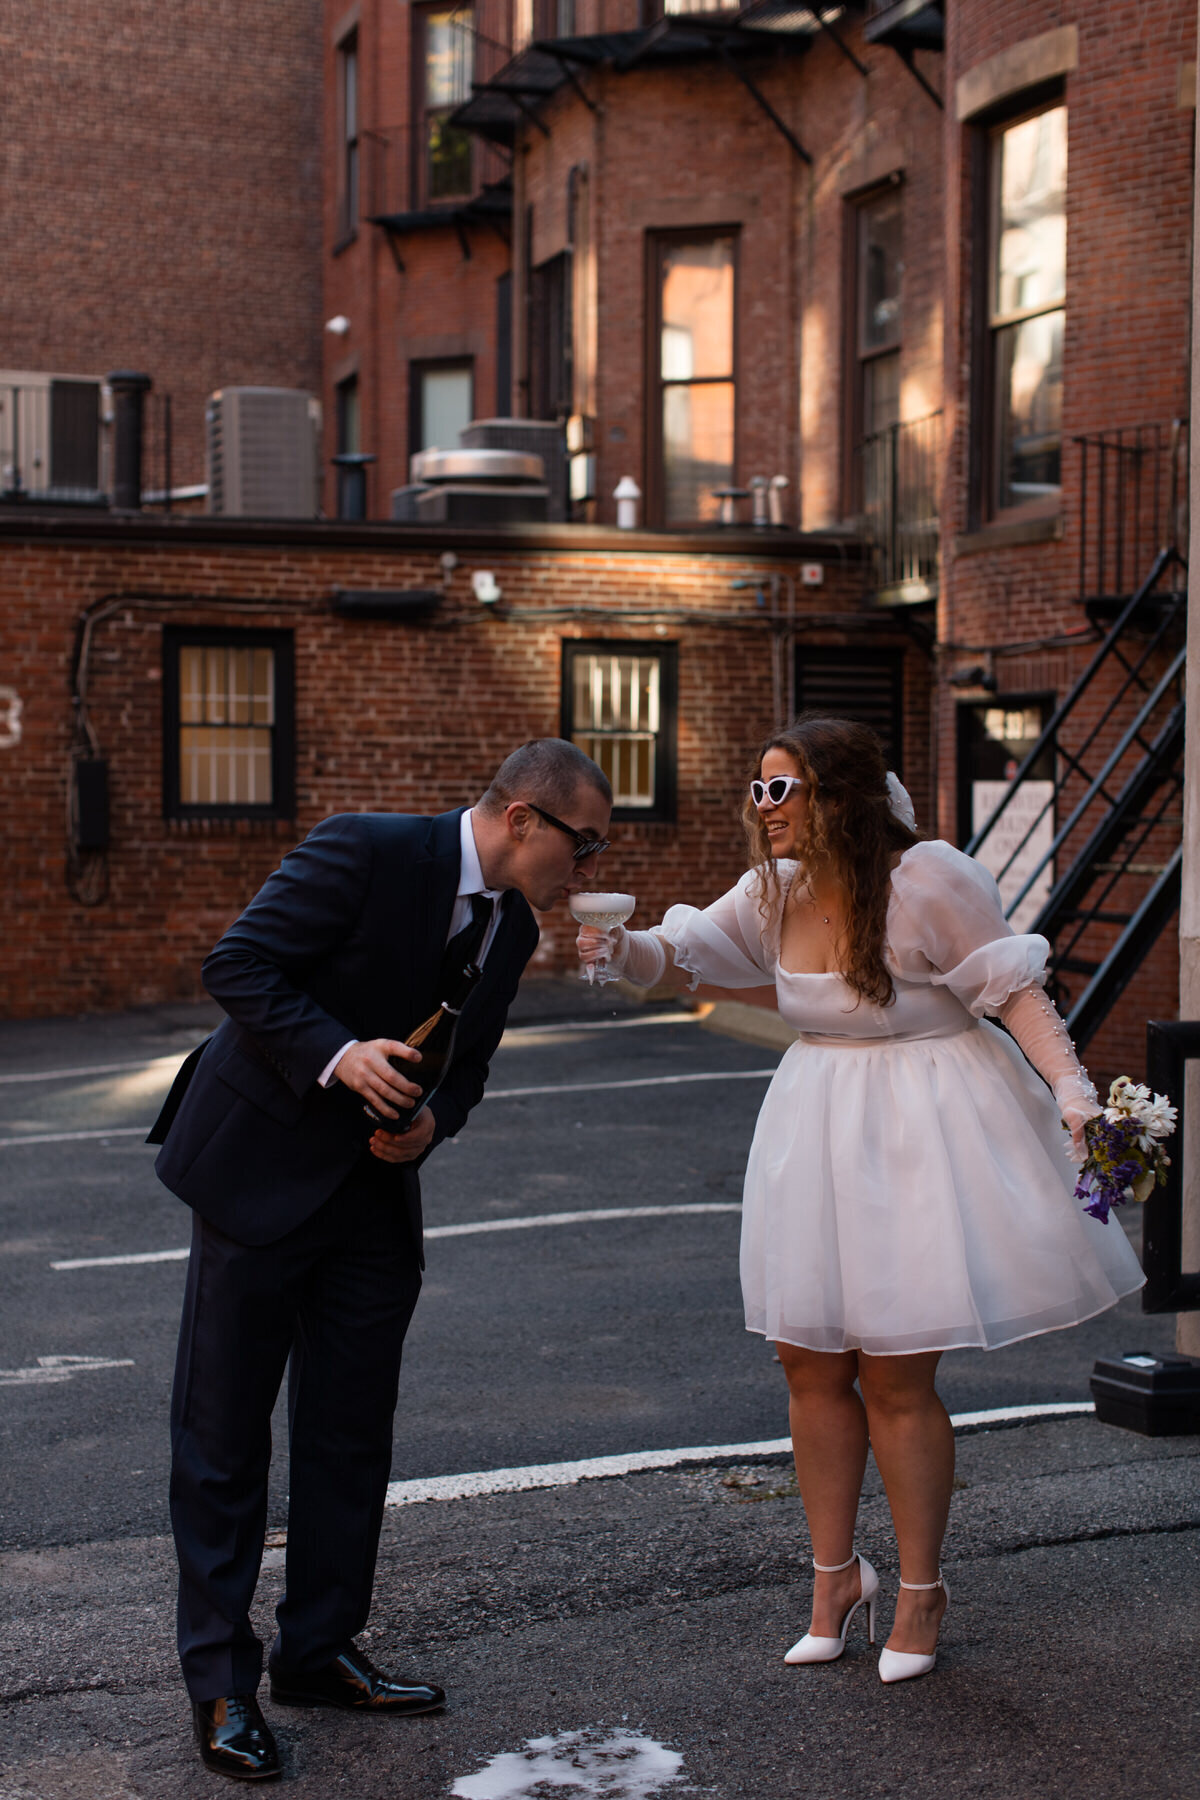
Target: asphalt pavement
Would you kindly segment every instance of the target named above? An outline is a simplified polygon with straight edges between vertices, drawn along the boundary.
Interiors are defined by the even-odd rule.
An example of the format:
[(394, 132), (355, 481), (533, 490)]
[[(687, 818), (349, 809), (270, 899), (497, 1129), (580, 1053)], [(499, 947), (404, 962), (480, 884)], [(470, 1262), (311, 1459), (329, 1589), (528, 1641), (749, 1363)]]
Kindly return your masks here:
[[(1199, 1794), (1200, 1439), (1148, 1439), (1050, 1408), (1084, 1404), (1096, 1356), (1171, 1349), (1173, 1320), (1143, 1316), (1136, 1298), (1086, 1325), (997, 1352), (947, 1355), (941, 1391), (955, 1415), (1043, 1408), (1026, 1422), (964, 1423), (946, 1566), (952, 1598), (935, 1675), (885, 1690), (858, 1624), (840, 1665), (787, 1669), (781, 1653), (807, 1624), (808, 1538), (784, 1452), (785, 1389), (770, 1348), (743, 1331), (735, 1268), (741, 1174), (755, 1115), (778, 1051), (719, 1035), (675, 1004), (651, 1011), (570, 984), (540, 984), (523, 992), (483, 1103), (461, 1138), (431, 1158), (424, 1179), (428, 1269), (402, 1372), (393, 1471), (368, 1648), (380, 1663), (444, 1682), (452, 1703), (438, 1718), (395, 1723), (268, 1709), (284, 1746), (286, 1790), (307, 1797), (497, 1800), (707, 1794), (718, 1800), (877, 1795), (1093, 1796), (1100, 1800)], [(173, 1561), (166, 1521), (166, 1413), (189, 1216), (157, 1183), (141, 1136), (178, 1061), (211, 1021), (209, 1009), (178, 1005), (117, 1018), (0, 1024), (0, 1800), (146, 1800), (226, 1791), (195, 1759), (173, 1656)], [(871, 1470), (859, 1537), (884, 1579), (886, 1632), (897, 1576), (886, 1506)], [(287, 1469), (277, 1462), (258, 1608), (265, 1637), (281, 1582)], [(413, 1500), (440, 1478), (447, 1499)]]

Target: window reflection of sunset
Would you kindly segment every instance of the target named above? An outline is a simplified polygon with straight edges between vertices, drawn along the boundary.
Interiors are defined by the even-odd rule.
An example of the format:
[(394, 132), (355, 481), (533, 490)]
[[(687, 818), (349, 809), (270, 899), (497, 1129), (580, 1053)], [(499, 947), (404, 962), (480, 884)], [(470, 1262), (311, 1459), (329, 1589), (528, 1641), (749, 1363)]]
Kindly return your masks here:
[(660, 377), (663, 384), (661, 421), (666, 524), (712, 519), (718, 508), (710, 490), (732, 481), (734, 456), (734, 266), (732, 237), (693, 243), (667, 244), (662, 251), (660, 305)]

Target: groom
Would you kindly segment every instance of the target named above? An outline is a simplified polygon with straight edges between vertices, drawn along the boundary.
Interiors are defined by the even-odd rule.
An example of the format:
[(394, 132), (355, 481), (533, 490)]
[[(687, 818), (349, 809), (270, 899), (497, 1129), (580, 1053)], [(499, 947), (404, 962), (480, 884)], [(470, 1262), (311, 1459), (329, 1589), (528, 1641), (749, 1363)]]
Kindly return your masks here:
[[(419, 1292), (423, 1262), (418, 1162), (461, 1127), (480, 1098), (520, 975), (538, 940), (531, 907), (547, 911), (595, 878), (611, 810), (611, 787), (599, 767), (565, 740), (538, 739), (511, 753), (476, 806), (433, 817), (348, 813), (325, 820), (287, 857), (204, 962), (204, 983), (229, 1016), (186, 1062), (152, 1131), (160, 1179), (193, 1209), (194, 1225), (172, 1404), (171, 1511), (180, 1571), (177, 1639), (202, 1759), (214, 1771), (249, 1780), (279, 1774), (278, 1750), (256, 1701), (263, 1651), (249, 1621), (266, 1524), (271, 1411), (289, 1365), (290, 1490), (285, 1590), (268, 1665), (275, 1703), (409, 1714), (440, 1708), (445, 1694), (433, 1684), (401, 1682), (375, 1668), (352, 1641), (367, 1620), (390, 1461), (402, 1342)], [(394, 1119), (412, 1108), (421, 1090), (402, 1071), (420, 1057), (400, 1040), (445, 998), (467, 960), (483, 971), (462, 1012), (452, 1067), (406, 1136), (370, 1129), (363, 1103)]]

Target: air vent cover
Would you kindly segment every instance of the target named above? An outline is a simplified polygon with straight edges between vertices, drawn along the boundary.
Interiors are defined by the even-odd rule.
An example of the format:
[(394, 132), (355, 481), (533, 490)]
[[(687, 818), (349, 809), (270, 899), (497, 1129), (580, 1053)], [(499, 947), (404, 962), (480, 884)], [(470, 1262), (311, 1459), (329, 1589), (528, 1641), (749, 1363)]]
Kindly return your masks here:
[(261, 387), (231, 387), (216, 391), (210, 398), (206, 410), (208, 462), (209, 512), (230, 516), (270, 518), (313, 518), (318, 513), (318, 438), (321, 408), (315, 398), (304, 391)]

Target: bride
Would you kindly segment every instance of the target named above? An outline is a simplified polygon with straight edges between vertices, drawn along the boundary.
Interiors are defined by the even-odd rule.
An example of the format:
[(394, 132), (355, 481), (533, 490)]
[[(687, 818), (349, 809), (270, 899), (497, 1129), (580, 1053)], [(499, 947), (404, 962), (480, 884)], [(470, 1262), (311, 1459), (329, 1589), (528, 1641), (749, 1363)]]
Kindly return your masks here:
[[(704, 910), (676, 904), (653, 932), (581, 930), (579, 953), (642, 986), (703, 981), (727, 988), (775, 984), (780, 1015), (801, 1034), (782, 1059), (759, 1114), (745, 1179), (740, 1267), (747, 1327), (774, 1341), (788, 1381), (790, 1429), (816, 1569), (810, 1629), (786, 1654), (789, 1664), (831, 1661), (842, 1655), (851, 1618), (864, 1605), (873, 1644), (878, 1575), (853, 1543), (869, 1440), (888, 1495), (902, 1573), (893, 1629), (878, 1663), (882, 1681), (900, 1681), (930, 1671), (948, 1596), (939, 1565), (952, 1488), (955, 1440), (934, 1382), (941, 1353), (959, 1347), (993, 1348), (1086, 1319), (1142, 1285), (1142, 1275), (1124, 1234), (1084, 1215), (1071, 1194), (1086, 1121), (1099, 1110), (1095, 1092), (1044, 989), (1047, 940), (1010, 931), (991, 875), (946, 842), (920, 840), (909, 802), (872, 731), (844, 720), (806, 714), (764, 744), (743, 813), (752, 866), (733, 889)], [(1010, 1037), (982, 1017), (999, 1017)]]

